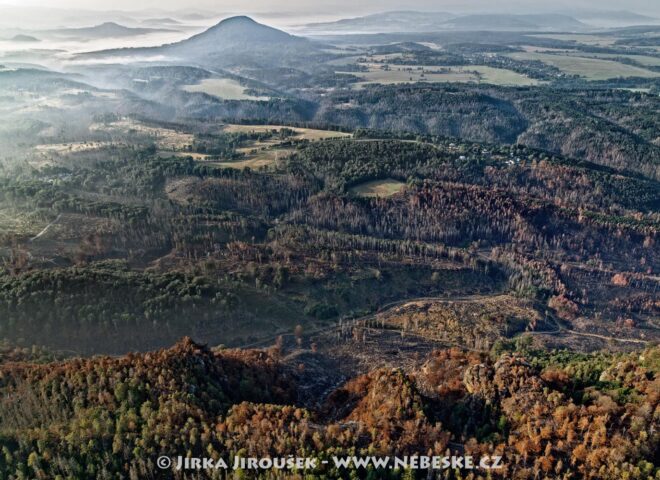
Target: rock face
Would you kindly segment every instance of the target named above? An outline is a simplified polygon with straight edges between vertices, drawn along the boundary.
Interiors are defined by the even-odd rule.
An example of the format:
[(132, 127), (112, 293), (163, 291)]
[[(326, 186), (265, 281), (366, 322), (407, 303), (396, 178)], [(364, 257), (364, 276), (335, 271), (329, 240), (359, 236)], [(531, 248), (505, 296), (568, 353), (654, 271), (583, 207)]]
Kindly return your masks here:
[(543, 383), (536, 374), (535, 370), (524, 358), (517, 356), (504, 356), (494, 364), (495, 371), (494, 380), (495, 387), (501, 396), (509, 396), (523, 391), (542, 390)]
[(517, 356), (504, 356), (492, 366), (482, 363), (470, 366), (464, 371), (463, 382), (468, 393), (480, 397), (488, 404), (493, 404), (501, 399), (522, 391), (536, 391), (542, 388), (542, 383), (536, 375), (533, 367), (522, 358)]
[(469, 394), (481, 396), (489, 403), (491, 403), (495, 400), (496, 392), (493, 381), (495, 372), (492, 366), (481, 363), (467, 368), (464, 374), (463, 382)]

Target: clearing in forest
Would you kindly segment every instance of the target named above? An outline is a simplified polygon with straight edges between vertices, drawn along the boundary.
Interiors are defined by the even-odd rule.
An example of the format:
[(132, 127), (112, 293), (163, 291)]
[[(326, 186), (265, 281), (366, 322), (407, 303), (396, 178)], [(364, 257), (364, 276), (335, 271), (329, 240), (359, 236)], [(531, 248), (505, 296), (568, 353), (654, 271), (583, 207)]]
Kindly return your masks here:
[(253, 153), (248, 153), (245, 158), (234, 161), (217, 162), (212, 164), (227, 168), (234, 168), (238, 169), (249, 168), (254, 169), (272, 165), (289, 156), (294, 151), (293, 149), (277, 148), (266, 148), (268, 149), (259, 150)]
[(363, 183), (354, 187), (350, 190), (353, 194), (364, 197), (390, 197), (400, 192), (404, 188), (405, 184), (402, 182), (392, 179), (385, 179), (383, 180), (376, 180)]

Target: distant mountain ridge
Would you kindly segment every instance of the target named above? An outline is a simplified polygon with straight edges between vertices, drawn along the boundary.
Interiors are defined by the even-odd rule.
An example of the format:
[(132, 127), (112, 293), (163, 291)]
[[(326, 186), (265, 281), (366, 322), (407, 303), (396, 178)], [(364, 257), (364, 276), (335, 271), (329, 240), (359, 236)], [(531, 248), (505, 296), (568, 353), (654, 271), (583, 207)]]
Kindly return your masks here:
[(29, 35), (19, 34), (18, 34), (11, 38), (11, 41), (18, 42), (32, 42), (32, 43), (41, 41), (37, 38)]
[(43, 33), (51, 35), (91, 38), (97, 39), (108, 38), (128, 37), (153, 33), (172, 32), (176, 30), (145, 28), (134, 28), (128, 27), (112, 22), (106, 22), (95, 26), (78, 28), (64, 28), (44, 31)]
[(323, 31), (348, 32), (358, 31), (369, 33), (386, 33), (416, 31), (433, 30), (443, 23), (456, 17), (456, 15), (446, 12), (393, 11), (352, 18), (343, 19), (333, 22), (312, 23), (305, 26), (305, 30), (312, 31), (318, 30)]
[(456, 29), (485, 30), (495, 31), (500, 30), (564, 30), (573, 31), (586, 29), (588, 26), (576, 19), (567, 15), (552, 14), (512, 15), (506, 14), (488, 15), (484, 14), (482, 15), (469, 15), (455, 18), (445, 23), (445, 26)]
[(562, 31), (575, 31), (588, 29), (589, 26), (568, 15), (556, 14), (531, 14), (527, 15), (499, 14), (488, 14), (456, 15), (445, 12), (395, 11), (339, 20), (334, 22), (314, 23), (303, 26), (303, 31), (314, 33), (389, 33), (442, 31), (451, 30), (523, 31), (541, 30)]
[(125, 55), (164, 55), (211, 67), (244, 66), (287, 66), (308, 62), (322, 51), (322, 45), (311, 41), (259, 23), (246, 16), (234, 16), (226, 19), (203, 32), (182, 41), (157, 47), (120, 49), (92, 52), (86, 55), (105, 56), (118, 54)]
[(162, 25), (181, 25), (182, 23), (175, 19), (168, 17), (164, 18), (152, 18), (144, 20), (140, 23), (142, 23), (146, 25), (153, 25), (157, 26)]
[(626, 26), (655, 24), (660, 23), (660, 18), (640, 14), (626, 10), (620, 10), (616, 11), (590, 11), (578, 12), (570, 15), (581, 21), (600, 26)]

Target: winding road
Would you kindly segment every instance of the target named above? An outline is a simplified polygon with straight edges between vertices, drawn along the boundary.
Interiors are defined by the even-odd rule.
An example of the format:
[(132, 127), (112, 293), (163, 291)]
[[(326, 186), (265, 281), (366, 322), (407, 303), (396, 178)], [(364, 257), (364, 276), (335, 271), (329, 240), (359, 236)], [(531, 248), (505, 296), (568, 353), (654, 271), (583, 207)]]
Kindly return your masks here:
[[(364, 324), (375, 319), (378, 315), (386, 313), (394, 308), (413, 303), (451, 302), (456, 303), (475, 302), (493, 298), (499, 294), (492, 295), (472, 295), (450, 298), (446, 296), (434, 297), (421, 297), (405, 299), (386, 303), (376, 312), (355, 319), (343, 320), (355, 325)], [(555, 328), (549, 331), (525, 331), (516, 336), (535, 335), (553, 335), (564, 334), (589, 337), (603, 340), (637, 344), (642, 345), (649, 345), (648, 341), (643, 340), (609, 336), (592, 333), (580, 332), (561, 326), (555, 318), (551, 316), (547, 318), (554, 324)], [(280, 337), (284, 338), (295, 337), (295, 334), (288, 330), (274, 334), (267, 338), (235, 347), (242, 349), (256, 348), (271, 345)], [(406, 330), (404, 335), (417, 337), (474, 351), (481, 351), (462, 345), (453, 343), (446, 340), (437, 339), (424, 335), (417, 334)], [(329, 332), (341, 327), (338, 322), (303, 333), (307, 336), (317, 335)], [(377, 329), (377, 327), (363, 327), (366, 328)]]

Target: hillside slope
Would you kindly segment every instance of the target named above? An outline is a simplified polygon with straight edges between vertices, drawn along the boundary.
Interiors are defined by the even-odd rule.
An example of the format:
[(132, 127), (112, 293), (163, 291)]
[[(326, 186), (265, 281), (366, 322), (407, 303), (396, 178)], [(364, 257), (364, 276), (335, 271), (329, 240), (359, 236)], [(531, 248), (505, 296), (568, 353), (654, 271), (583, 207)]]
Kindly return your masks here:
[[(319, 411), (295, 404), (296, 374), (278, 358), (277, 351), (211, 351), (186, 339), (170, 349), (118, 358), (101, 357), (43, 365), (5, 359), (1, 365), (0, 441), (4, 454), (0, 467), (2, 478), (189, 478), (184, 470), (159, 472), (154, 463), (159, 455), (223, 458), (230, 464), (232, 456), (300, 456), (328, 458), (332, 455), (397, 455), (425, 453), (440, 455), (460, 444), (465, 456), (501, 455), (503, 467), (489, 472), (488, 477), (526, 479), (541, 475), (582, 478), (621, 478), (625, 471), (632, 478), (653, 478), (658, 472), (659, 348), (631, 355), (581, 355), (503, 354), (496, 360), (455, 350), (435, 352), (417, 372), (379, 369), (353, 379), (331, 393)], [(344, 469), (321, 465), (309, 473), (318, 478), (335, 478), (349, 473)], [(387, 470), (374, 470), (369, 478), (382, 478)], [(368, 472), (356, 468), (354, 475), (364, 478)], [(294, 472), (284, 472), (282, 478), (298, 478)], [(390, 472), (389, 478), (402, 478), (403, 472)], [(487, 477), (483, 472), (474, 471), (476, 480)], [(213, 478), (213, 470), (195, 478)], [(456, 478), (456, 472), (448, 472), (448, 478)]]

